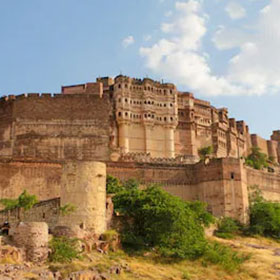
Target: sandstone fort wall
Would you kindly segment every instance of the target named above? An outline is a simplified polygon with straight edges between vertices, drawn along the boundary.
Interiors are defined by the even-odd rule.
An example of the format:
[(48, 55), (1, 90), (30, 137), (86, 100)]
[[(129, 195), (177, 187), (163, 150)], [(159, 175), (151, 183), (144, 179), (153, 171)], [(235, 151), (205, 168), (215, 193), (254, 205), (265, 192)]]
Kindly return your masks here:
[(62, 168), (60, 164), (50, 163), (6, 162), (0, 162), (0, 198), (15, 198), (19, 196), (23, 190), (27, 190), (27, 192), (35, 195), (41, 200), (46, 200), (60, 197), (60, 190), (61, 182)]

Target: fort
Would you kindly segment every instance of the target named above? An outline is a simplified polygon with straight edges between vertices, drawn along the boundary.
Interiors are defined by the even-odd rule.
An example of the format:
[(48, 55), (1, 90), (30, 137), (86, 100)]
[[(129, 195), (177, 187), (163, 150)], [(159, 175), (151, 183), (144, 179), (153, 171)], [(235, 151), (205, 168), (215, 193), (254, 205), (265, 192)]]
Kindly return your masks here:
[[(100, 230), (105, 229), (104, 220), (106, 216), (104, 206), (106, 199), (103, 188), (91, 191), (95, 198), (92, 202), (86, 193), (77, 198), (65, 185), (65, 179), (72, 187), (76, 194), (89, 187), (76, 182), (84, 180), (79, 174), (85, 172), (80, 168), (84, 165), (88, 173), (91, 168), (86, 167), (88, 162), (101, 162), (105, 166), (94, 179), (110, 174), (122, 180), (136, 178), (144, 184), (159, 183), (169, 192), (187, 200), (199, 200), (207, 202), (209, 210), (216, 216), (231, 216), (245, 223), (247, 218), (248, 198), (249, 186), (258, 185), (266, 198), (275, 201), (280, 201), (280, 131), (273, 131), (270, 141), (249, 132), (249, 128), (244, 121), (238, 121), (229, 117), (227, 108), (217, 109), (208, 102), (196, 99), (192, 93), (178, 91), (174, 84), (156, 82), (147, 78), (141, 80), (120, 75), (115, 78), (99, 78), (93, 83), (63, 87), (60, 94), (36, 93), (4, 96), (0, 100), (0, 198), (15, 198), (25, 189), (30, 193), (35, 194), (42, 201), (37, 210), (27, 219), (39, 220), (39, 215), (52, 225), (60, 222), (55, 211), (61, 203), (76, 202), (80, 205), (82, 197), (88, 200), (88, 205), (95, 204), (99, 210), (89, 215), (96, 215), (98, 221), (92, 226)], [(256, 170), (244, 165), (244, 158), (250, 153), (251, 147), (259, 147), (274, 164), (267, 170)], [(209, 162), (200, 162), (198, 150), (208, 146), (213, 146), (213, 156)], [(0, 213), (0, 220), (6, 219), (5, 213)], [(81, 216), (76, 219), (88, 220)]]

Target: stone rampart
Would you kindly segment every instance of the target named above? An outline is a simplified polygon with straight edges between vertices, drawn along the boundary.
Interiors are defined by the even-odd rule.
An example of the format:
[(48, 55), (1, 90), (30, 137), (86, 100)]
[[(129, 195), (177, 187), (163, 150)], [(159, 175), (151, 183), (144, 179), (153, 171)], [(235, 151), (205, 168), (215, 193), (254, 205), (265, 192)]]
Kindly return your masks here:
[(20, 162), (8, 161), (10, 162), (0, 161), (0, 198), (16, 198), (21, 194), (23, 190), (27, 190), (27, 192), (35, 195), (41, 200), (46, 200), (60, 197), (60, 189), (62, 172), (62, 168), (60, 164), (56, 163), (47, 163), (25, 162)]
[[(59, 218), (60, 198), (55, 198), (50, 200), (42, 201), (34, 205), (30, 210), (26, 211), (20, 213), (20, 217), (22, 221), (27, 222), (43, 222), (47, 223), (51, 232), (58, 223)], [(2, 225), (5, 221), (9, 221), (10, 225), (16, 225), (19, 221), (19, 209), (12, 209), (14, 210), (4, 211), (5, 210), (0, 211), (0, 225)]]

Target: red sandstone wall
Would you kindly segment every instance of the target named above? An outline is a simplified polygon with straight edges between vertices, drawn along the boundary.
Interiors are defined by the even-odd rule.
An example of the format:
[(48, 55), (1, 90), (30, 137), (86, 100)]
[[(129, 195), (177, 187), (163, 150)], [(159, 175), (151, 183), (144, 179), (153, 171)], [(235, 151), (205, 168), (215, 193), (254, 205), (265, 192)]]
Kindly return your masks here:
[[(8, 153), (13, 155), (13, 159), (21, 160), (21, 159), (37, 161), (58, 161), (66, 159), (93, 160), (108, 160), (110, 152), (109, 150), (112, 109), (110, 101), (108, 97), (100, 98), (94, 95), (65, 95), (59, 94), (54, 97), (47, 95), (32, 94), (27, 97), (23, 96), (19, 96), (15, 100), (1, 101), (3, 104), (1, 110), (9, 113), (12, 117), (6, 119), (1, 126), (1, 111), (0, 112), (0, 145), (5, 146), (10, 150), (0, 150), (3, 153)], [(6, 122), (12, 118), (13, 122)]]
[(16, 198), (21, 194), (23, 190), (27, 190), (29, 194), (33, 194), (37, 196), (39, 200), (46, 200), (55, 198), (60, 197), (60, 183), (62, 172), (61, 165), (57, 164), (47, 163), (30, 163), (14, 162), (6, 163), (2, 162), (0, 165), (0, 198)]
[(274, 201), (280, 202), (280, 176), (279, 174), (271, 173), (264, 171), (257, 170), (247, 167), (246, 166), (247, 177), (247, 181), (248, 187), (253, 186), (258, 186), (262, 192), (264, 197), (269, 200)]

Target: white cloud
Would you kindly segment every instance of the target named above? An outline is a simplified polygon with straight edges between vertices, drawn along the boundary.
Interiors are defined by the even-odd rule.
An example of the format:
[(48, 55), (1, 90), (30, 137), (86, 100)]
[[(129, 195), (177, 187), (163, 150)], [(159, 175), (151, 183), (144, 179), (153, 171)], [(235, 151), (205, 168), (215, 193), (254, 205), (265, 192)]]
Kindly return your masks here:
[(246, 16), (246, 11), (239, 3), (235, 2), (230, 2), (226, 7), (226, 11), (230, 17), (230, 18), (234, 19), (238, 19), (242, 18)]
[(212, 39), (213, 42), (219, 50), (225, 50), (234, 48), (238, 47), (247, 40), (248, 36), (245, 32), (240, 31), (240, 29), (236, 29), (232, 28), (231, 29), (227, 28), (224, 26), (219, 26), (218, 30), (215, 33)]
[(168, 23), (163, 23), (161, 27), (164, 34), (172, 38), (164, 38), (160, 40), (152, 46), (148, 48), (141, 47), (140, 54), (146, 58), (146, 66), (150, 69), (164, 78), (171, 80), (181, 85), (187, 86), (204, 93), (213, 95), (225, 93), (234, 93), (237, 87), (230, 85), (224, 77), (218, 77), (213, 75), (207, 61), (208, 57), (208, 53), (199, 53), (203, 37), (206, 33), (206, 17), (202, 12), (201, 3), (195, 0), (190, 0), (187, 2), (176, 2), (175, 6), (176, 10), (176, 15), (174, 15), (174, 20)]
[(217, 48), (218, 52), (235, 48), (235, 55), (229, 60), (225, 62), (227, 68), (223, 75), (219, 76), (214, 74), (209, 64), (209, 55), (202, 46), (204, 37), (207, 32), (207, 16), (203, 15), (202, 3), (197, 0), (190, 0), (186, 2), (176, 2), (175, 11), (174, 15), (169, 22), (165, 22), (160, 26), (164, 36), (150, 47), (144, 47), (140, 48), (140, 54), (145, 58), (146, 66), (158, 76), (172, 81), (180, 86), (185, 86), (193, 90), (206, 95), (247, 94), (262, 94), (280, 92), (280, 57), (278, 54), (280, 47), (280, 19), (278, 11), (280, 10), (280, 0), (271, 0), (271, 4), (265, 8), (265, 12), (260, 12), (255, 24), (255, 29), (249, 31), (245, 28), (241, 31), (221, 25), (212, 39)]
[(280, 47), (280, 29), (279, 31), (280, 20), (279, 16), (280, 4), (279, 0), (272, 0), (269, 8), (266, 8), (266, 13), (261, 13), (256, 28), (256, 34), (248, 35), (247, 41), (240, 45), (240, 51), (231, 61), (229, 69), (229, 75), (228, 77), (231, 81), (240, 83), (242, 86), (247, 88), (249, 92), (261, 94), (280, 91), (280, 56), (278, 55)]
[(135, 41), (134, 37), (130, 35), (130, 36), (127, 37), (123, 39), (122, 44), (124, 48), (126, 48), (135, 43)]

